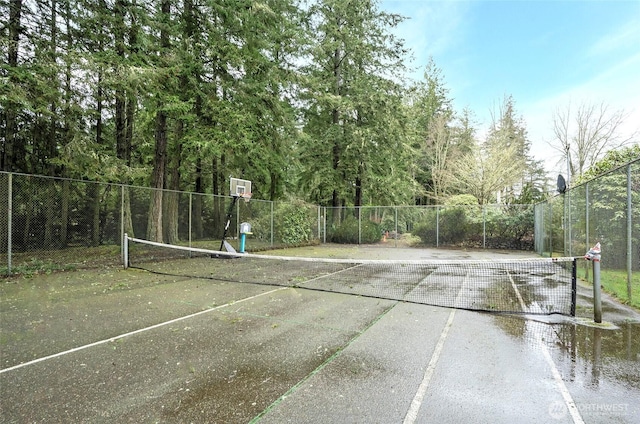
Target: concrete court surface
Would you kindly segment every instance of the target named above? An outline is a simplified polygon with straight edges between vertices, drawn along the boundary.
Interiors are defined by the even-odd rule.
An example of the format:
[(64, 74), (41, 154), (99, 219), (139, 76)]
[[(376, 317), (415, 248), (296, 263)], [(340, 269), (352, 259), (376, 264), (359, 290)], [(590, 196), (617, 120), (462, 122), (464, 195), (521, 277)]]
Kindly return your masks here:
[[(20, 284), (5, 281), (1, 296), (0, 419), (7, 423), (133, 422), (138, 423), (279, 423), (283, 422), (308, 423), (457, 423), (464, 422), (509, 423), (637, 423), (640, 416), (640, 324), (637, 314), (608, 300), (604, 319), (616, 323), (616, 329), (592, 328), (561, 317), (511, 317), (292, 288), (226, 283), (150, 275), (136, 270), (116, 270), (110, 278), (126, 282), (96, 289), (96, 275), (68, 273)], [(390, 248), (385, 255), (417, 255)], [(372, 258), (378, 253), (359, 251)], [(39, 292), (34, 305), (33, 291)]]

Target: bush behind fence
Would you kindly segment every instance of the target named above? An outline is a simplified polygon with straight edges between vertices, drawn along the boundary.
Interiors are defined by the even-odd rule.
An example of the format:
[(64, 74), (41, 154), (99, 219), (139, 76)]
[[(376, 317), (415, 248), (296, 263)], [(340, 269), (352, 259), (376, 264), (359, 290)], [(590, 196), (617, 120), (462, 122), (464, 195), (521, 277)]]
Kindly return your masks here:
[[(453, 247), (486, 248), (535, 251), (543, 256), (581, 256), (598, 241), (603, 247), (602, 268), (625, 271), (630, 291), (640, 269), (640, 159), (536, 205), (434, 206), (373, 206), (330, 208), (307, 204), (301, 201), (275, 202), (252, 199), (249, 203), (226, 196), (163, 190), (162, 242), (218, 249), (228, 212), (231, 216), (228, 238), (237, 238), (240, 222), (251, 222), (253, 234), (248, 241), (247, 250), (322, 242), (366, 244), (386, 240), (388, 246), (397, 246), (404, 234), (410, 234), (423, 245), (431, 247)], [(150, 235), (150, 205), (158, 190), (152, 188), (0, 172), (0, 197), (5, 206), (0, 211), (0, 273), (4, 274), (119, 264), (123, 232), (138, 237), (159, 241)]]
[[(364, 244), (398, 240), (403, 233), (414, 233), (427, 246), (449, 246), (533, 250), (533, 206), (507, 206), (503, 205), (479, 206), (434, 207), (414, 206), (324, 208), (295, 200), (277, 203), (253, 199), (249, 203), (226, 196), (155, 189), (133, 186), (2, 172), (0, 176), (0, 196), (5, 206), (0, 212), (0, 272), (4, 274), (87, 267), (119, 264), (123, 234), (173, 244), (179, 244), (218, 249), (228, 213), (230, 217), (228, 239), (237, 238), (240, 222), (250, 222), (253, 234), (248, 242), (248, 250), (323, 242)], [(160, 191), (163, 197), (162, 224), (161, 236), (151, 230), (150, 212), (152, 200)]]

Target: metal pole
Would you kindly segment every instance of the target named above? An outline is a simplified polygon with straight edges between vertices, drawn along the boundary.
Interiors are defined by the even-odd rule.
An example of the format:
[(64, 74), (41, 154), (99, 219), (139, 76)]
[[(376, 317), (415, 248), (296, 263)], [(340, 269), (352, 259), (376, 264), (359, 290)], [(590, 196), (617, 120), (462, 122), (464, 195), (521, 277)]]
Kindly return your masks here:
[(361, 231), (361, 221), (362, 221), (361, 217), (362, 211), (360, 206), (358, 206), (356, 207), (358, 218), (358, 244), (359, 246), (362, 242)]
[(324, 207), (324, 212), (323, 227), (324, 225), (323, 232), (323, 243), (326, 244), (326, 236), (327, 218), (327, 207)]
[[(567, 179), (566, 183), (567, 188), (566, 190), (567, 208), (567, 212), (565, 218), (566, 223), (567, 227), (568, 237), (568, 256), (572, 256), (572, 239), (571, 216), (571, 207), (570, 182), (570, 147), (568, 143), (566, 147), (567, 165)], [(564, 251), (567, 251), (566, 245)]]
[(8, 175), (8, 211), (7, 209), (8, 217), (8, 228), (7, 226), (8, 235), (7, 242), (8, 274), (12, 274), (12, 175), (10, 172)]
[(398, 211), (397, 207), (394, 207), (395, 217), (395, 233), (394, 237), (395, 241), (395, 247), (399, 246), (398, 245)]
[(627, 250), (627, 262), (626, 266), (627, 270), (627, 300), (631, 303), (632, 297), (632, 209), (631, 186), (631, 163), (627, 167)]
[(602, 313), (601, 296), (600, 273), (600, 259), (593, 258), (593, 280), (594, 302), (594, 322), (598, 323), (602, 323)]
[(123, 263), (124, 269), (127, 269), (129, 264), (128, 251), (128, 236), (126, 232), (123, 237), (122, 243), (123, 249)]
[(586, 183), (585, 186), (585, 245), (588, 246), (590, 245), (590, 233), (589, 229), (590, 217), (590, 202), (589, 183)]
[[(125, 192), (124, 189), (124, 185), (125, 184), (121, 185), (121, 209), (120, 213), (121, 233), (121, 240), (124, 240), (124, 230), (125, 232), (124, 223), (124, 196)], [(124, 258), (124, 247), (125, 246), (121, 245), (121, 257)]]
[(240, 203), (238, 200), (236, 203), (236, 236), (235, 234), (236, 240), (239, 240), (240, 220)]
[(483, 249), (486, 248), (486, 205), (483, 204), (483, 245)]
[(271, 216), (270, 225), (271, 225), (270, 230), (270, 235), (271, 233), (270, 240), (270, 246), (273, 246), (274, 244), (274, 203), (272, 200), (270, 203)]
[(440, 207), (438, 206), (436, 206), (436, 247), (439, 247), (439, 215)]
[(593, 291), (594, 313), (594, 322), (598, 323), (602, 322), (601, 288), (600, 273), (601, 247), (599, 242), (585, 254), (584, 258), (593, 262)]
[[(193, 193), (189, 193), (189, 205), (188, 209), (189, 209), (188, 230), (188, 242), (190, 248), (192, 245), (192, 217), (193, 213), (192, 204)], [(191, 257), (191, 253), (190, 251), (190, 255)]]
[(572, 298), (571, 305), (571, 316), (575, 317), (576, 312), (577, 296), (577, 260), (578, 259), (574, 258), (572, 266), (572, 287), (571, 294)]

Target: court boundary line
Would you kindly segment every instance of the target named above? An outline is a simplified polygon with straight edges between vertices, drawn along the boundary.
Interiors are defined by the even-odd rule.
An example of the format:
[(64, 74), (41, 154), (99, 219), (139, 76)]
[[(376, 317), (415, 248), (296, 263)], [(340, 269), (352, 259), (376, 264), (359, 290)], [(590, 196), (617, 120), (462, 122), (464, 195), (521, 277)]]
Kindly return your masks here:
[[(557, 388), (561, 395), (574, 424), (585, 424), (585, 423), (576, 404), (561, 375), (547, 347), (540, 339), (536, 339), (536, 343), (542, 352), (546, 362), (549, 367)], [(514, 280), (513, 279), (511, 273), (507, 272), (513, 288), (517, 296), (523, 311), (527, 311), (527, 308)], [(537, 307), (540, 307), (536, 304), (533, 304)]]
[(12, 371), (52, 359), (87, 349), (93, 347), (112, 342), (141, 333), (195, 317), (221, 309), (230, 306), (260, 297), (261, 296), (287, 289), (289, 287), (278, 287), (278, 288), (262, 293), (238, 300), (234, 300), (221, 305), (167, 321), (159, 323), (146, 327), (95, 342), (80, 346), (64, 351), (49, 355), (9, 367), (0, 370), (0, 374)]
[(456, 309), (452, 309), (435, 348), (423, 377), (423, 379), (411, 403), (410, 407), (405, 416), (403, 424), (412, 424), (417, 420), (419, 411), (422, 405), (431, 380), (443, 349), (449, 330), (452, 326), (455, 315)]
[[(422, 380), (416, 392), (403, 421), (403, 424), (412, 424), (417, 420), (419, 412), (421, 408), (432, 377), (434, 373), (445, 343), (449, 331), (453, 324), (455, 313), (457, 308), (454, 306), (451, 310), (447, 321), (440, 335), (440, 337), (435, 347)], [(469, 274), (467, 272), (461, 284), (453, 305), (458, 305), (459, 301), (462, 296), (465, 285), (468, 281)], [(427, 276), (423, 281), (429, 277)]]

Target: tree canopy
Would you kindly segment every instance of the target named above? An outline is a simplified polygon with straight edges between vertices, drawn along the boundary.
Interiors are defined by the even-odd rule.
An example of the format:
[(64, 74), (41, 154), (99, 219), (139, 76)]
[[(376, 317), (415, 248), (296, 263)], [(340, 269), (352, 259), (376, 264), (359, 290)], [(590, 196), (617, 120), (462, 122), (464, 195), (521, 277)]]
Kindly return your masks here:
[[(455, 111), (443, 71), (432, 58), (425, 67), (423, 81), (410, 85), (403, 83), (409, 51), (392, 30), (405, 18), (382, 11), (376, 0), (179, 0), (34, 0), (10, 0), (0, 4), (0, 11), (6, 20), (0, 30), (2, 50), (0, 108), (2, 141), (1, 170), (132, 184), (200, 193), (227, 194), (229, 175), (252, 180), (255, 198), (277, 200), (289, 196), (328, 206), (380, 204), (431, 204), (444, 202), (452, 196), (470, 194), (483, 203), (501, 201), (534, 201), (544, 194), (544, 168), (530, 156), (530, 140), (513, 98), (506, 96), (484, 140), (479, 138), (472, 110)], [(157, 239), (171, 239), (176, 230), (166, 223), (176, 211), (176, 199), (169, 194), (152, 198), (149, 228)], [(569, 131), (569, 110), (555, 119), (558, 137), (563, 146), (578, 147)], [(580, 108), (579, 123), (607, 108)], [(576, 169), (584, 170), (587, 163), (571, 150)], [(605, 128), (614, 130), (622, 116), (614, 113)]]

